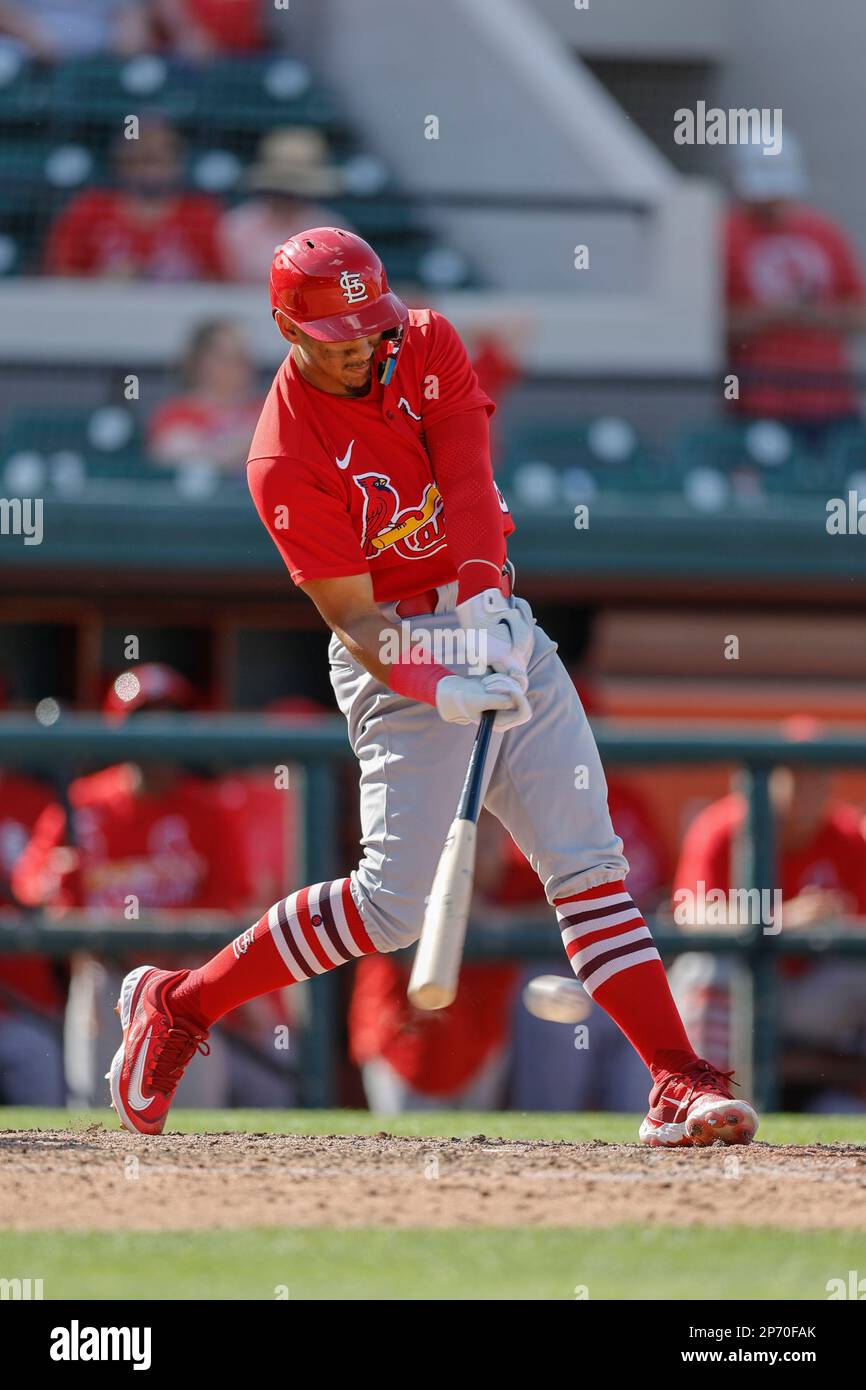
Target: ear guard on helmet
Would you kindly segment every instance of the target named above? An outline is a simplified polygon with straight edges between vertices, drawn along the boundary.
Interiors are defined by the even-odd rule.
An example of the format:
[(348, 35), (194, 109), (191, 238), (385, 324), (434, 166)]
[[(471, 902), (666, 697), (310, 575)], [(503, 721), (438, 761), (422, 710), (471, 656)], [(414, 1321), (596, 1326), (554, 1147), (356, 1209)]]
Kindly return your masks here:
[(388, 385), (396, 368), (397, 358), (404, 339), (405, 325), (401, 324), (383, 334), (383, 341), (389, 342), (386, 356), (379, 368), (379, 380), (382, 385)]

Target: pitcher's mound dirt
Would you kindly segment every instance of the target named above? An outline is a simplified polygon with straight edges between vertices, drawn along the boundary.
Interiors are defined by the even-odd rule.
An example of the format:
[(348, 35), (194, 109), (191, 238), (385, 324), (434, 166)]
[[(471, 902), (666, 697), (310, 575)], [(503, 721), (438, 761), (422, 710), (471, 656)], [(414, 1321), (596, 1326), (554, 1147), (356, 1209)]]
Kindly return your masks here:
[(138, 1230), (264, 1226), (600, 1226), (632, 1221), (645, 1224), (708, 1225), (724, 1222), (804, 1228), (866, 1229), (866, 1149), (847, 1145), (723, 1147), (673, 1151), (600, 1143), (515, 1142), (477, 1137), (467, 1140), (256, 1134), (167, 1135), (148, 1139), (94, 1126), (84, 1131), (19, 1131), (0, 1134), (0, 1226), (15, 1228)]

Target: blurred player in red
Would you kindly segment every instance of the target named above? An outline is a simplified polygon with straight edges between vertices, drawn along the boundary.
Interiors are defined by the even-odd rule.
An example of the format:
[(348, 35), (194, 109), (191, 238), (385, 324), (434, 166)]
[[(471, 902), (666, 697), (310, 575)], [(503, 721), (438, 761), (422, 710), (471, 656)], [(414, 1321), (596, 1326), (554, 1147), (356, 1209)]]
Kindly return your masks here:
[[(0, 1104), (61, 1106), (65, 1099), (62, 1058), (61, 1027), (65, 995), (60, 978), (50, 958), (34, 954), (17, 953), (0, 956)], [(55, 799), (49, 786), (21, 772), (0, 769), (0, 911), (21, 909), (12, 889), (13, 872), (42, 812)], [(5, 705), (5, 690), (0, 677), (0, 709)]]
[(514, 589), (505, 547), (515, 524), (491, 470), (488, 421), (495, 405), (481, 389), (461, 340), (448, 320), (432, 309), (408, 309), (390, 288), (384, 266), (371, 246), (343, 228), (320, 226), (278, 246), (271, 269), (271, 308), (289, 352), (276, 377), (249, 452), (248, 480), (258, 513), (296, 582), (331, 627), (330, 678), (359, 766), (363, 856), (350, 874), (290, 891), (212, 960), (190, 973), (143, 967), (125, 977), (119, 1001), (122, 1041), (111, 1068), (112, 1099), (123, 1123), (133, 1131), (160, 1133), (180, 1075), (213, 1023), (251, 997), (318, 975), (364, 955), (401, 949), (417, 940), (428, 894), (483, 711), (495, 711), (482, 789), (483, 804), (500, 820), (535, 869), (557, 921), (566, 953), (582, 986), (624, 1032), (651, 1074), (650, 1107), (639, 1133), (645, 1143), (669, 1145), (749, 1141), (759, 1121), (750, 1104), (733, 1096), (728, 1078), (695, 1054), (679, 1018), (651, 932), (625, 885), (628, 864), (608, 812), (604, 774), (590, 727), (554, 644)]
[[(69, 787), (68, 800), (74, 822), (70, 829), (66, 808), (54, 800), (37, 819), (32, 838), (13, 869), (13, 887), (21, 903), (58, 910), (82, 909), (135, 919), (148, 911), (204, 910), (237, 915), (248, 911), (253, 892), (235, 813), (225, 803), (220, 786), (166, 762), (122, 763), (76, 779)], [(116, 969), (82, 953), (74, 964), (67, 1018), (67, 1066), (70, 1089), (81, 1103), (96, 1104), (103, 1094), (102, 1082), (113, 1050), (113, 1007), (120, 978)], [(173, 669), (154, 663), (144, 663), (118, 677), (106, 696), (105, 711), (110, 719), (121, 720), (189, 709), (195, 699), (191, 685)], [(221, 1046), (213, 1068), (195, 1068), (183, 1092), (185, 1104), (226, 1104), (230, 1088), (228, 1057)]]
[[(411, 963), (388, 955), (377, 954), (363, 958), (357, 965), (349, 1019), (350, 1051), (361, 1070), (370, 1109), (378, 1113), (441, 1109), (495, 1110), (503, 1107), (510, 1050), (510, 1013), (519, 973), (514, 965), (464, 964), (457, 1000), (444, 1011), (433, 1013), (413, 1009), (406, 996)], [(483, 933), (485, 920), (501, 925), (527, 920), (523, 908), (537, 909), (545, 904), (538, 880), (496, 820), (484, 811), (479, 819), (472, 921)]]
[(866, 330), (866, 288), (856, 253), (842, 231), (831, 219), (805, 204), (807, 181), (798, 142), (786, 128), (782, 150), (769, 158), (761, 145), (745, 144), (735, 149), (734, 187), (739, 201), (729, 214), (726, 231), (726, 265), (730, 369), (740, 377), (739, 396), (732, 404), (737, 412), (750, 418), (773, 418), (799, 431), (807, 443), (821, 444), (831, 429), (859, 418), (858, 392), (852, 374), (853, 338)]
[[(794, 765), (775, 769), (770, 784), (778, 847), (778, 881), (782, 896), (781, 930), (788, 932), (811, 929), (835, 918), (866, 917), (866, 849), (856, 808), (830, 798), (831, 768)], [(787, 957), (780, 962), (780, 1029), (791, 1063), (787, 1069), (793, 1085), (817, 1091), (819, 1075), (831, 1096), (830, 1109), (866, 1107), (866, 1085), (848, 1085), (859, 1060), (861, 1079), (866, 1038), (866, 965), (855, 959), (810, 960)], [(681, 923), (688, 930), (701, 930), (708, 912), (699, 910), (711, 891), (726, 893), (736, 883), (733, 866), (747, 810), (743, 796), (734, 793), (708, 806), (695, 817), (685, 837), (674, 879), (674, 909), (694, 903), (697, 911)], [(720, 1068), (732, 1065), (736, 968), (731, 958), (690, 951), (677, 958), (669, 974), (691, 1037), (707, 1056)], [(814, 720), (799, 716), (786, 721), (782, 730), (793, 741), (820, 736), (822, 727)], [(706, 930), (718, 930), (717, 909), (712, 905), (713, 917)]]

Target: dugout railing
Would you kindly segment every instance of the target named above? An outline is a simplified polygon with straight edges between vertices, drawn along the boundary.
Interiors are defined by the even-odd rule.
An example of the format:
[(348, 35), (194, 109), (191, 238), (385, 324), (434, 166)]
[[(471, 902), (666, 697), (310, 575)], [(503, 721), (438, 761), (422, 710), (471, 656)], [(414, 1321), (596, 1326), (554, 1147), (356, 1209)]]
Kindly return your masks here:
[[(352, 758), (342, 721), (330, 718), (313, 727), (246, 715), (157, 716), (117, 727), (91, 716), (63, 715), (50, 726), (21, 715), (0, 716), (0, 767), (34, 769), (51, 776), (61, 788), (76, 774), (125, 760), (164, 760), (225, 770), (246, 766), (289, 765), (295, 769), (300, 800), (298, 860), (300, 884), (324, 880), (346, 871), (338, 859), (337, 766)], [(738, 876), (741, 888), (772, 892), (778, 882), (769, 781), (774, 765), (866, 766), (866, 732), (792, 742), (764, 729), (732, 728), (679, 732), (659, 727), (627, 728), (600, 721), (595, 731), (602, 758), (609, 767), (722, 764), (738, 767), (747, 805), (747, 821)], [(773, 1108), (778, 1090), (779, 1048), (775, 963), (782, 954), (866, 956), (866, 931), (862, 923), (834, 921), (810, 930), (771, 932), (761, 922), (745, 927), (682, 933), (669, 916), (658, 915), (652, 924), (656, 942), (665, 957), (697, 949), (732, 955), (743, 961), (751, 973), (753, 1018), (752, 1049), (754, 1095), (762, 1108)], [(143, 916), (137, 922), (73, 912), (62, 915), (0, 913), (0, 954), (37, 951), (60, 958), (83, 949), (111, 958), (146, 950), (213, 952), (250, 924), (246, 919), (233, 924), (201, 913), (173, 917)], [(334, 1104), (338, 1026), (334, 972), (311, 980), (306, 1023), (301, 1034), (301, 1095), (306, 1106), (323, 1107)], [(537, 922), (524, 927), (485, 925), (484, 931), (468, 932), (467, 955), (471, 958), (527, 959), (556, 953), (555, 936), (546, 937)]]

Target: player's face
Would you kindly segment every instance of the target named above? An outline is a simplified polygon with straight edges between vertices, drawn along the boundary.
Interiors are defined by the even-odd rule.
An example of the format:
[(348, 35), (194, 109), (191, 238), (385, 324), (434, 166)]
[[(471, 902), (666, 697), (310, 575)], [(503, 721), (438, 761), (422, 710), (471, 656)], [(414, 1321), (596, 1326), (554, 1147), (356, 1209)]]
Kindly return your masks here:
[(315, 340), (296, 328), (292, 338), (294, 359), (306, 378), (315, 386), (332, 394), (352, 396), (364, 396), (370, 391), (373, 357), (384, 336), (382, 332), (366, 337), (342, 342), (328, 343)]

